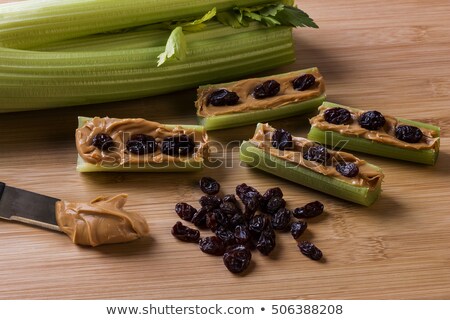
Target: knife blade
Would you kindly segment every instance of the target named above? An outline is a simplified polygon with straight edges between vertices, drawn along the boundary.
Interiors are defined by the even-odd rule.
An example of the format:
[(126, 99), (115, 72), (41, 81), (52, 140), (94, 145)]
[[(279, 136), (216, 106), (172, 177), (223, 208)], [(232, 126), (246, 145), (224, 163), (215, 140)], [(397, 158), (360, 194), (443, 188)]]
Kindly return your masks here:
[(57, 231), (61, 231), (57, 224), (55, 212), (55, 203), (61, 200), (36, 193), (21, 189), (8, 186), (4, 183), (0, 181), (0, 218), (8, 220), (17, 221), (45, 228)]

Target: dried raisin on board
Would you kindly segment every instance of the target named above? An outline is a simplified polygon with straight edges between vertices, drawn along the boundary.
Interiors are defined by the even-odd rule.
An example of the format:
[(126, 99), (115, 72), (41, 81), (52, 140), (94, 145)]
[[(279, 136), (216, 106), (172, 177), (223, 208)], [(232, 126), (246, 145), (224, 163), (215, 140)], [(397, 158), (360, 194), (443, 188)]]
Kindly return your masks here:
[(173, 227), (171, 231), (172, 235), (178, 239), (182, 241), (189, 242), (197, 242), (200, 238), (200, 232), (197, 230), (188, 227), (183, 225), (182, 222), (178, 221)]
[(302, 242), (298, 244), (298, 246), (302, 254), (308, 257), (313, 260), (319, 260), (321, 259), (323, 255), (321, 250), (318, 248), (312, 243), (308, 241), (302, 241)]
[(191, 221), (193, 219), (192, 218), (197, 211), (195, 208), (188, 204), (183, 202), (182, 202), (175, 204), (175, 211), (180, 218), (187, 221)]
[(240, 273), (246, 270), (250, 264), (252, 256), (251, 252), (246, 246), (237, 244), (229, 247), (227, 249), (223, 256), (223, 260), (224, 264), (229, 271), (233, 273)]
[(200, 188), (204, 193), (209, 195), (213, 195), (217, 194), (220, 190), (220, 184), (214, 179), (210, 177), (202, 177), (199, 182)]
[(305, 206), (294, 209), (293, 214), (294, 217), (299, 218), (312, 218), (318, 216), (323, 213), (324, 209), (324, 205), (319, 201), (315, 201), (307, 204)]

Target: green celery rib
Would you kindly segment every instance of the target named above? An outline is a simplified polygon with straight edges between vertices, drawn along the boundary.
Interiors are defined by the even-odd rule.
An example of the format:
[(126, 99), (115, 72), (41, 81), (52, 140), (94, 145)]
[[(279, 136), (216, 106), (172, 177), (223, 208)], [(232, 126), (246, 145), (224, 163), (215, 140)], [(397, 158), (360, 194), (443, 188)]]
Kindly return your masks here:
[(209, 0), (197, 0), (193, 1), (181, 0), (172, 0), (168, 1), (154, 0), (49, 0), (43, 1), (35, 0), (0, 5), (0, 46), (21, 49), (29, 49), (40, 45), (70, 38), (75, 38), (91, 34), (149, 24), (200, 16), (209, 11), (213, 5), (219, 11), (231, 9), (237, 5), (244, 6), (249, 6), (273, 2), (269, 0), (242, 0), (238, 3), (233, 0), (218, 0), (213, 3)]
[[(334, 196), (346, 200), (366, 206), (372, 205), (378, 197), (381, 191), (380, 185), (371, 191), (368, 187), (358, 187), (331, 177), (326, 176), (301, 166), (297, 166), (282, 159), (273, 156), (256, 147), (250, 141), (243, 141), (240, 148), (240, 160), (249, 165), (288, 180), (305, 186)], [(378, 170), (381, 171), (378, 167), (372, 166)]]
[(260, 71), (290, 62), (295, 59), (290, 28), (284, 27), (254, 30), (246, 33), (235, 34), (219, 39), (210, 39), (192, 43), (190, 56), (183, 62), (170, 62), (158, 69), (154, 65), (160, 48), (122, 50), (107, 52), (92, 52), (78, 53), (64, 52), (58, 53), (21, 51), (9, 49), (0, 49), (0, 59), (3, 63), (0, 68), (0, 111), (4, 112), (111, 101), (141, 97), (165, 93), (198, 85), (203, 83), (220, 81)]
[[(53, 52), (104, 51), (108, 51), (128, 49), (149, 48), (160, 46), (165, 46), (167, 40), (170, 34), (171, 30), (163, 29), (161, 25), (157, 24), (113, 34), (104, 33), (91, 35), (79, 38), (65, 40), (56, 42), (33, 48), (38, 51)], [(257, 22), (251, 23), (244, 29), (237, 29), (226, 26), (216, 21), (209, 21), (205, 23), (206, 27), (200, 32), (191, 32), (185, 31), (186, 42), (189, 44), (196, 41), (200, 41), (217, 38), (216, 39), (240, 33), (248, 32), (256, 30), (266, 29), (267, 27)]]
[[(312, 140), (334, 147), (337, 147), (385, 157), (431, 165), (435, 165), (439, 152), (439, 147), (432, 150), (417, 150), (405, 149), (394, 146), (372, 141), (364, 138), (347, 136), (341, 134), (333, 131), (323, 131), (312, 125), (307, 137)], [(396, 118), (401, 122), (406, 124), (428, 129), (433, 130), (440, 133), (440, 128), (432, 125), (400, 118)], [(358, 109), (352, 108), (329, 102), (324, 102), (323, 105), (327, 107), (343, 107), (356, 112)]]
[[(201, 170), (203, 167), (203, 161), (197, 161), (193, 159), (188, 159), (183, 162), (166, 164), (164, 163), (161, 164), (157, 163), (151, 164), (151, 166), (147, 164), (143, 165), (130, 165), (129, 167), (115, 166), (108, 167), (86, 162), (78, 154), (76, 171), (85, 173), (90, 172), (187, 172)], [(196, 125), (182, 125), (183, 128), (200, 132), (204, 132), (204, 127)], [(93, 119), (89, 117), (78, 116), (78, 128), (83, 126), (89, 121)], [(180, 125), (165, 124), (164, 126), (170, 129)]]
[(321, 96), (305, 101), (288, 105), (273, 109), (261, 110), (242, 113), (238, 113), (227, 115), (222, 115), (205, 118), (199, 118), (199, 122), (204, 126), (206, 130), (215, 130), (224, 128), (228, 128), (240, 126), (259, 122), (279, 119), (310, 112), (314, 110), (319, 106), (320, 106), (325, 99), (325, 95), (321, 95)]

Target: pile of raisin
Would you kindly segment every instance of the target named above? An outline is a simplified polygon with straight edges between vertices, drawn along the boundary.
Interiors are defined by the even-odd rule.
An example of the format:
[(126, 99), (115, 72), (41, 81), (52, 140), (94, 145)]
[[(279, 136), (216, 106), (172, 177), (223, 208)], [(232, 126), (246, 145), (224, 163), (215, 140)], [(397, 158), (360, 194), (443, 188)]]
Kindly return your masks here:
[[(206, 195), (201, 196), (199, 200), (200, 208), (196, 209), (189, 204), (182, 202), (176, 204), (175, 211), (180, 218), (193, 224), (200, 229), (209, 229), (214, 235), (201, 237), (199, 230), (184, 225), (180, 220), (172, 227), (172, 235), (178, 239), (187, 242), (197, 242), (201, 251), (211, 255), (222, 256), (225, 267), (232, 273), (240, 273), (245, 271), (251, 263), (252, 255), (251, 251), (256, 250), (266, 257), (276, 248), (277, 232), (290, 232), (294, 240), (298, 240), (307, 228), (307, 224), (305, 220), (322, 214), (324, 207), (319, 201), (309, 203), (292, 211), (286, 208), (286, 202), (283, 198), (283, 193), (279, 187), (271, 188), (262, 194), (255, 188), (244, 183), (236, 186), (235, 194), (228, 194), (219, 198), (220, 185), (216, 180), (210, 177), (202, 177), (199, 182), (200, 188)], [(313, 260), (319, 260), (322, 256), (321, 251), (309, 242), (303, 241), (297, 244), (302, 253)], [(299, 221), (293, 218), (301, 218)]]
[[(195, 148), (195, 143), (190, 136), (183, 134), (166, 137), (161, 143), (161, 152), (168, 155), (177, 156), (181, 156), (191, 154)], [(131, 136), (129, 140), (126, 143), (126, 150), (130, 153), (140, 155), (149, 153), (153, 153), (158, 149), (158, 145), (154, 137), (143, 134), (137, 134)], [(110, 151), (109, 149), (115, 146), (115, 142), (110, 135), (104, 133), (100, 133), (93, 137), (92, 144), (93, 146), (103, 151)]]

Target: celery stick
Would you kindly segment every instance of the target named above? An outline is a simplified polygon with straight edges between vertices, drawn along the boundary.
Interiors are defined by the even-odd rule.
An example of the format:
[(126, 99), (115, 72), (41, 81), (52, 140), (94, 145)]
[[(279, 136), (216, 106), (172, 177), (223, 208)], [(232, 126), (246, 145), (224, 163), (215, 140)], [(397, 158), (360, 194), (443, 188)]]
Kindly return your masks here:
[[(419, 150), (406, 149), (391, 145), (384, 144), (364, 138), (358, 137), (346, 136), (334, 131), (328, 131), (324, 132), (316, 127), (312, 126), (308, 134), (308, 138), (315, 141), (334, 147), (339, 147), (345, 149), (391, 158), (419, 163), (430, 165), (434, 165), (437, 159), (439, 152), (439, 141), (438, 141), (435, 149)], [(433, 125), (415, 121), (408, 120), (401, 118), (396, 118), (402, 123), (428, 129), (433, 130), (440, 134), (440, 128)], [(358, 111), (358, 109), (352, 108), (329, 102), (324, 102), (323, 105), (330, 108), (337, 107), (341, 107), (346, 108), (351, 111)]]
[(129, 99), (171, 92), (209, 82), (215, 82), (260, 71), (295, 60), (290, 29), (285, 27), (276, 27), (235, 34), (219, 39), (210, 39), (190, 44), (191, 55), (182, 63), (169, 62), (161, 68), (156, 68), (156, 56), (161, 52), (161, 48), (90, 52), (31, 52), (0, 48), (0, 58), (2, 65), (0, 69), (0, 111), (5, 112), (74, 105)]
[[(78, 154), (77, 161), (77, 165), (76, 170), (80, 172), (187, 172), (201, 170), (203, 167), (203, 160), (190, 159), (186, 159), (175, 162), (134, 164), (126, 164), (123, 166), (120, 165), (108, 166), (97, 164), (88, 163)], [(204, 127), (196, 125), (182, 125), (183, 128), (202, 133), (204, 132)], [(90, 117), (78, 116), (78, 128), (83, 127), (87, 122), (93, 119)], [(164, 124), (165, 128), (172, 129), (180, 125), (168, 124)]]
[[(264, 122), (307, 113), (312, 111), (317, 107), (321, 105), (326, 97), (325, 92), (319, 96), (308, 100), (293, 103), (279, 107), (257, 110), (248, 111), (205, 117), (197, 113), (199, 122), (204, 126), (206, 130), (214, 130), (235, 127), (253, 123)], [(294, 78), (303, 73), (314, 73), (319, 71), (316, 67), (307, 69), (294, 71), (281, 74), (273, 75), (273, 78), (288, 76)], [(236, 83), (234, 80), (233, 82), (223, 83), (212, 85), (215, 87), (225, 88)], [(199, 90), (207, 89), (210, 85), (199, 86)]]
[(180, 20), (200, 16), (208, 11), (214, 6), (220, 11), (231, 9), (237, 5), (242, 6), (258, 5), (273, 2), (269, 0), (241, 0), (237, 3), (233, 0), (220, 0), (216, 1), (204, 0), (189, 1), (185, 0), (172, 0), (168, 1), (154, 0), (67, 0), (63, 1), (57, 0), (40, 1), (36, 0), (30, 0), (0, 6), (0, 46), (19, 49), (32, 48), (44, 44), (66, 39), (79, 37), (91, 34), (173, 20)]
[[(334, 196), (340, 198), (366, 206), (369, 206), (375, 202), (381, 191), (381, 182), (373, 189), (366, 187), (355, 186), (335, 178), (323, 175), (307, 168), (298, 165), (294, 165), (285, 160), (272, 156), (263, 150), (258, 148), (248, 141), (243, 141), (240, 148), (240, 160), (249, 165), (288, 180), (305, 186)], [(376, 170), (381, 171), (378, 167), (372, 165)]]

